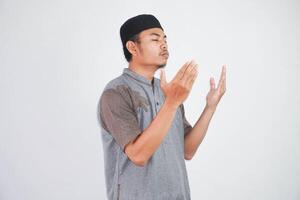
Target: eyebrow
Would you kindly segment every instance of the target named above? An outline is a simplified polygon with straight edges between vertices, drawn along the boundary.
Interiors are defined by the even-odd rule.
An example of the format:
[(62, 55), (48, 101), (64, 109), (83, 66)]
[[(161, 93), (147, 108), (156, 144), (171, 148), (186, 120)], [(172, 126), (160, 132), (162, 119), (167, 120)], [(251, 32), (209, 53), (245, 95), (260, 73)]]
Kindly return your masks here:
[[(161, 35), (157, 33), (152, 33), (149, 35), (154, 35), (160, 37), (161, 37)], [(164, 34), (164, 38), (167, 38), (166, 34), (165, 36)]]

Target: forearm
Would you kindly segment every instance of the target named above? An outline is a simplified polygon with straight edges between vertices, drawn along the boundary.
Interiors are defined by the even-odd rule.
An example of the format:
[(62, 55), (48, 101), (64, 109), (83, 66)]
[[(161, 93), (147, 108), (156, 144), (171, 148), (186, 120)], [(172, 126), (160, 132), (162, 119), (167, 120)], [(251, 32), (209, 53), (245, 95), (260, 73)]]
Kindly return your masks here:
[(177, 110), (177, 109), (187, 97), (198, 74), (197, 68), (197, 64), (193, 61), (187, 63), (180, 69), (171, 82), (167, 83), (164, 70), (161, 71), (160, 82), (160, 86), (164, 94), (165, 98), (164, 103), (159, 111), (156, 116), (150, 124), (139, 136), (136, 140), (132, 142), (125, 146), (125, 152), (128, 156), (135, 164), (139, 165), (144, 166), (160, 145), (168, 132), (170, 128)]
[(209, 124), (214, 113), (216, 108), (213, 108), (209, 107), (206, 105), (200, 117), (194, 126), (189, 133), (185, 136), (184, 143), (185, 158), (188, 160), (189, 160), (193, 157), (199, 146), (203, 140), (206, 134)]
[(176, 113), (177, 107), (170, 104), (165, 101), (161, 108), (154, 119), (146, 129), (140, 134), (138, 138), (131, 143), (125, 147), (125, 151), (129, 158), (137, 164), (143, 166), (146, 164), (149, 159), (154, 153), (162, 142), (168, 131), (171, 126), (173, 120)]

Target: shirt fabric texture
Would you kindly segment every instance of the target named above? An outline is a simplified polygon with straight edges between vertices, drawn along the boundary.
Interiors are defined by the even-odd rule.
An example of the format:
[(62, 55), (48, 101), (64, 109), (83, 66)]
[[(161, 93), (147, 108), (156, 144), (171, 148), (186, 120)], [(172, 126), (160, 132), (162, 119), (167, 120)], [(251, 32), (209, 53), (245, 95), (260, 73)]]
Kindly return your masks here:
[(124, 152), (125, 145), (134, 140), (148, 126), (158, 113), (165, 99), (164, 94), (160, 86), (160, 79), (154, 77), (152, 82), (146, 78), (136, 73), (128, 68), (124, 68), (122, 74), (114, 79), (107, 83), (101, 95), (98, 107), (104, 156), (106, 187), (107, 196), (109, 200), (190, 200), (190, 191), (187, 172), (184, 157), (184, 137), (192, 128), (185, 116), (183, 103), (179, 106), (173, 119), (172, 124), (167, 134), (158, 148), (148, 161), (146, 165), (142, 167), (134, 164), (127, 156)]

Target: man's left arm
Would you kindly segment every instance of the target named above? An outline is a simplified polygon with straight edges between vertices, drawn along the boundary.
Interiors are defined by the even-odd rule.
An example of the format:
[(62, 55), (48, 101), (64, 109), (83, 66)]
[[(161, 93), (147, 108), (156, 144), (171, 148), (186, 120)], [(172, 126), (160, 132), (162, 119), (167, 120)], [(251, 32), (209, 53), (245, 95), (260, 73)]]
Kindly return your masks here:
[(201, 115), (192, 129), (185, 135), (184, 142), (184, 154), (186, 160), (191, 160), (192, 158), (195, 154), (199, 146), (203, 140), (205, 136), (210, 122), (219, 102), (226, 90), (226, 68), (227, 67), (223, 66), (221, 76), (217, 88), (215, 88), (215, 82), (213, 78), (210, 79), (210, 90), (206, 97), (206, 105)]

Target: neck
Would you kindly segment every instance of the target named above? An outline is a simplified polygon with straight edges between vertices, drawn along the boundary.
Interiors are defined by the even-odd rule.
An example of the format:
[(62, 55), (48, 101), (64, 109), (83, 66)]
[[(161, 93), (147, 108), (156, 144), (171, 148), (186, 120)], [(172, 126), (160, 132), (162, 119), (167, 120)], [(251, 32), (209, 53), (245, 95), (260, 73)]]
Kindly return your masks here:
[(146, 78), (150, 81), (153, 81), (154, 76), (155, 72), (158, 68), (158, 66), (144, 65), (137, 63), (131, 61), (129, 64), (128, 68), (138, 74)]

